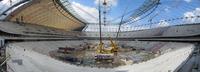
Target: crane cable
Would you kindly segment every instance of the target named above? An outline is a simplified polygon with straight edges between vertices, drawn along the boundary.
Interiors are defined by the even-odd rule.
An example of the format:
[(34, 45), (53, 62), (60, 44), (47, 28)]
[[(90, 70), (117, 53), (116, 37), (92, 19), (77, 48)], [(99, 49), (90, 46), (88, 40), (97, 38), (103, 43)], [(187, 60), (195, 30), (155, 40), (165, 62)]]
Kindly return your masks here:
[(128, 6), (127, 6), (123, 14), (120, 22), (119, 25), (116, 37), (116, 40), (119, 36), (119, 32), (121, 31), (121, 26), (123, 22), (124, 17), (126, 14), (126, 12), (128, 8)]

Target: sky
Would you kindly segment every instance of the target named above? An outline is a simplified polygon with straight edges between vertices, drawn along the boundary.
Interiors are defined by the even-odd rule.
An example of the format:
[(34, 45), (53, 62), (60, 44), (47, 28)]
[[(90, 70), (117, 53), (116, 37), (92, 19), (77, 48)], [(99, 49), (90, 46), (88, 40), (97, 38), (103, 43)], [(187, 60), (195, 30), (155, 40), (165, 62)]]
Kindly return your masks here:
[[(161, 0), (161, 3), (157, 9), (152, 15), (157, 13), (159, 15), (154, 19), (156, 20), (160, 20), (169, 19), (175, 17), (175, 18), (178, 17), (190, 16), (193, 15), (193, 11), (198, 10), (200, 7), (200, 1), (198, 0)], [(138, 8), (143, 4), (145, 0), (107, 0), (108, 2), (111, 6), (108, 14), (107, 13), (108, 21), (116, 20), (117, 17), (119, 23), (120, 19), (119, 17), (124, 13), (125, 9), (126, 11), (126, 12), (133, 11), (134, 14), (134, 10)], [(74, 9), (83, 17), (90, 22), (97, 22), (98, 20), (98, 0), (70, 0)], [(126, 16), (128, 17), (132, 14), (130, 14)], [(128, 6), (128, 9), (126, 10), (126, 9)]]
[[(107, 0), (109, 7), (110, 5), (107, 15), (108, 21), (117, 19), (118, 18), (123, 15), (123, 14), (127, 7), (127, 13), (129, 9), (130, 10), (133, 10), (139, 7), (144, 1), (145, 0), (134, 0), (136, 1), (130, 0)], [(95, 19), (97, 19), (96, 21), (98, 21), (98, 4), (98, 0), (70, 0), (70, 3), (71, 1), (73, 7), (75, 10), (76, 11), (80, 14), (84, 16), (82, 17), (89, 17), (85, 19), (89, 19), (89, 21), (94, 22), (95, 22), (94, 18)], [(90, 20), (90, 18), (91, 16), (93, 20)], [(79, 9), (81, 8), (82, 10)], [(90, 15), (87, 14), (89, 13)]]
[[(126, 26), (124, 26), (124, 30), (125, 29), (129, 28), (130, 30), (137, 29), (136, 27), (142, 27), (139, 29), (147, 29), (151, 27), (160, 27), (173, 25), (184, 24), (191, 22), (195, 22), (200, 21), (200, 19), (198, 18), (192, 18), (178, 20), (172, 21), (172, 20), (168, 22), (168, 21), (165, 20), (176, 19), (183, 17), (200, 16), (200, 0), (160, 0), (160, 3), (156, 9), (151, 13), (151, 10), (149, 11), (145, 14), (140, 17), (139, 17), (135, 19), (139, 19), (143, 17), (144, 16), (145, 18), (135, 22), (131, 22), (126, 24)], [(146, 0), (107, 0), (108, 2), (111, 6), (108, 14), (107, 15), (107, 21), (109, 21), (110, 22), (106, 24), (111, 24), (115, 23), (119, 24), (121, 17), (119, 16), (122, 16), (124, 12), (130, 12), (130, 14), (126, 15), (125, 19), (123, 20), (129, 20), (131, 15), (132, 14), (133, 14), (135, 10), (139, 8), (144, 2)], [(89, 22), (92, 23), (98, 23), (98, 0), (70, 0), (74, 9), (78, 14)], [(155, 22), (160, 22), (150, 26), (149, 22), (150, 23), (154, 23)], [(90, 28), (92, 28), (97, 29), (98, 32), (98, 28), (98, 27), (91, 26)], [(149, 14), (151, 15), (149, 15), (145, 17), (148, 13)], [(116, 28), (118, 27), (113, 27)], [(126, 9), (127, 7), (127, 11)], [(93, 29), (89, 29), (91, 30)]]

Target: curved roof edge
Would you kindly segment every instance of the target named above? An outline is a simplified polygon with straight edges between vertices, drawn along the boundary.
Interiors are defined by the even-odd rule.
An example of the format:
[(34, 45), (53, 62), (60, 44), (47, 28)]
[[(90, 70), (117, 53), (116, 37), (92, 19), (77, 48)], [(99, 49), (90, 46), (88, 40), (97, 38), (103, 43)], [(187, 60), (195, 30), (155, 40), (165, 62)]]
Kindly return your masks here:
[[(63, 7), (63, 11), (64, 10), (70, 14), (72, 16), (81, 22), (86, 25), (87, 23), (88, 22), (84, 20), (84, 19), (74, 12), (72, 14), (72, 9), (70, 9), (66, 7), (62, 4), (60, 0), (52, 0), (54, 1), (61, 6), (62, 9)], [(65, 1), (68, 2), (68, 1), (69, 0)], [(69, 2), (69, 4), (70, 4), (70, 3)]]

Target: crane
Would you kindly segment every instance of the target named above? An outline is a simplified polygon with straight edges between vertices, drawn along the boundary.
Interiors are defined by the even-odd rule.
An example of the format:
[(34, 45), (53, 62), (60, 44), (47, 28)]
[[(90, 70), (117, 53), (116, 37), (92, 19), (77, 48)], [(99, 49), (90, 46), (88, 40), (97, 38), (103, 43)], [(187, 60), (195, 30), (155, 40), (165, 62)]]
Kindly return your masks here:
[[(104, 45), (103, 41), (102, 41), (101, 24), (102, 26), (101, 21), (101, 5), (100, 7), (101, 3), (100, 5), (100, 0), (99, 1), (99, 27), (100, 33), (99, 31), (100, 35), (100, 41), (99, 39), (100, 43), (98, 44), (97, 51), (96, 49), (97, 55), (94, 57), (96, 57), (96, 61), (98, 62), (103, 61), (108, 61), (112, 62), (114, 58), (114, 55), (117, 55), (118, 49), (117, 45), (115, 43), (112, 39), (113, 38), (109, 37), (111, 44), (110, 46), (112, 47), (105, 48)], [(105, 16), (107, 16), (105, 14), (107, 13), (105, 9), (103, 12), (104, 16), (104, 21), (103, 21), (105, 25), (106, 21), (105, 22), (106, 18)], [(105, 8), (107, 4), (106, 0), (104, 0), (103, 4), (104, 6)]]

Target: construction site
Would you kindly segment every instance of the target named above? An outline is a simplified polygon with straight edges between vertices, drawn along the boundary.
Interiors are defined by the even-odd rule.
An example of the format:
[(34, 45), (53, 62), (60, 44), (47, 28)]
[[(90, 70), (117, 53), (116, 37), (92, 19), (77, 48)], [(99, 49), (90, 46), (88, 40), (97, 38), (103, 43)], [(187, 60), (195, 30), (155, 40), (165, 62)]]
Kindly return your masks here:
[(0, 72), (200, 72), (200, 0), (0, 0)]

